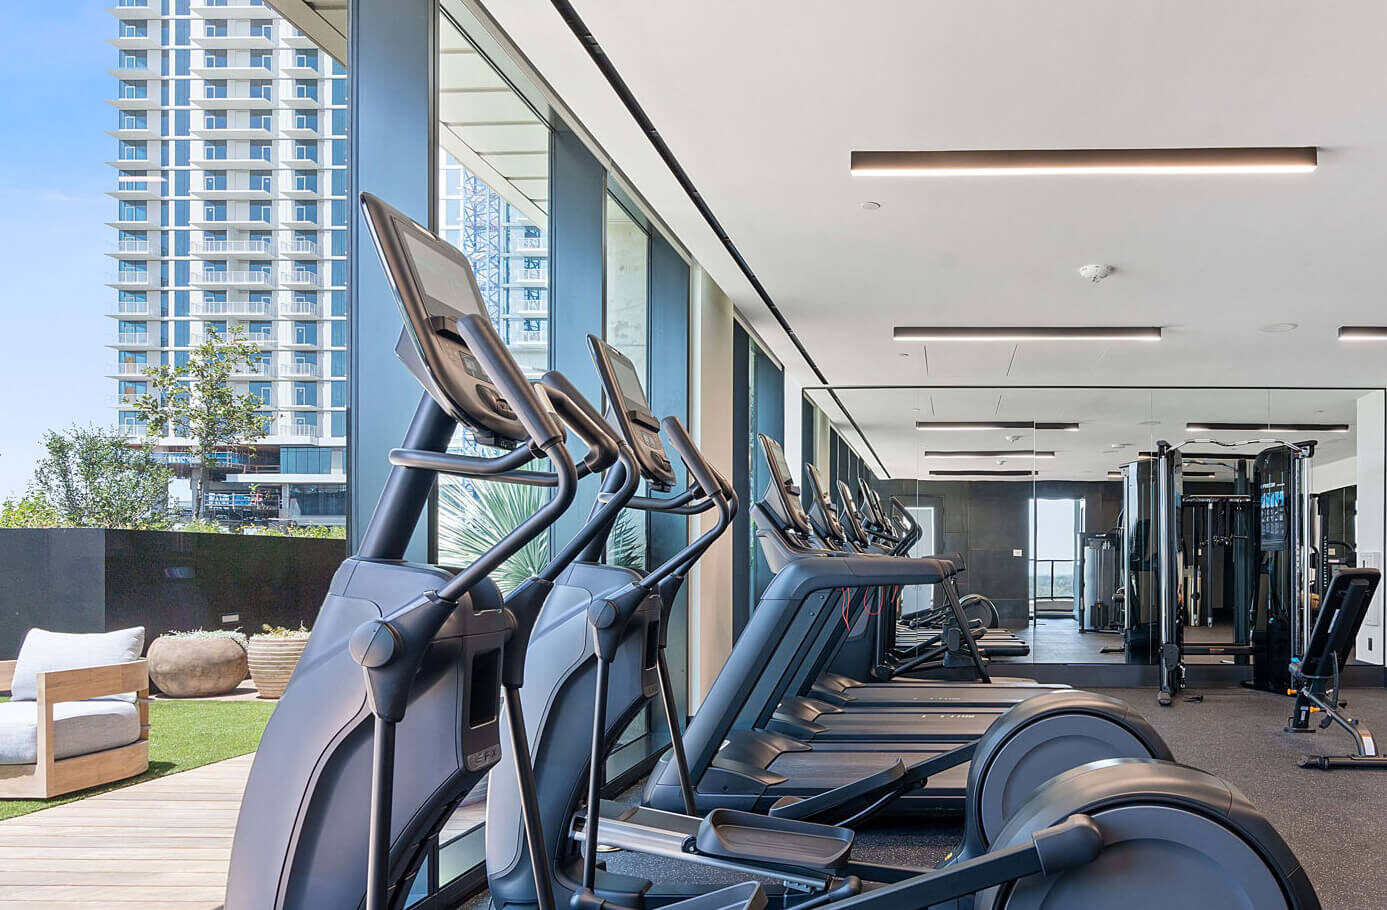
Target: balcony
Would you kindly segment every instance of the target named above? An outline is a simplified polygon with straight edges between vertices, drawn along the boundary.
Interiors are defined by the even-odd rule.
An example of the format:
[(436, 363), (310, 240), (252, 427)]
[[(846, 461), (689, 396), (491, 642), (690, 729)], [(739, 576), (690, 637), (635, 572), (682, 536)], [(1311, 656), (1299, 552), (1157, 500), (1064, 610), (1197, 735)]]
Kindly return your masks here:
[(319, 78), (320, 74), (319, 70), (322, 65), (322, 61), (320, 57), (312, 66), (306, 65), (307, 61), (295, 57), (289, 59), (285, 65), (281, 66), (281, 75), (299, 79), (308, 79)]
[(107, 134), (118, 139), (129, 141), (155, 141), (161, 138), (157, 124), (150, 126), (148, 118), (143, 126), (135, 124), (120, 126), (113, 130), (107, 130)]
[(273, 257), (273, 242), (268, 240), (194, 240), (190, 245), (191, 253), (203, 255), (234, 256), (249, 258), (258, 258)]
[(254, 345), (263, 346), (272, 345), (277, 341), (274, 333), (272, 330), (263, 332), (248, 332), (245, 336), (246, 341)]
[(248, 34), (235, 34), (219, 35), (193, 34), (190, 41), (194, 46), (213, 49), (273, 49), (275, 43), (273, 37)]
[(116, 189), (106, 194), (116, 199), (141, 200), (160, 199), (163, 177), (146, 177), (139, 178), (122, 178), (118, 180)]
[[(282, 241), (280, 247), (281, 255), (293, 258), (317, 258), (319, 249), (317, 241), (304, 239)], [(295, 270), (296, 273), (303, 270)]]
[(151, 287), (154, 283), (149, 272), (145, 271), (125, 270), (119, 270), (113, 277), (112, 281), (107, 285), (120, 288), (137, 288), (142, 289)]
[(284, 347), (301, 348), (307, 348), (316, 349), (319, 345), (318, 338), (311, 339), (294, 334), (284, 342)]
[(123, 423), (118, 426), (118, 432), (130, 438), (142, 438), (148, 435), (147, 432), (148, 428), (147, 424), (141, 423)]
[(157, 256), (157, 250), (152, 250), (149, 240), (125, 240), (118, 242), (114, 250), (107, 251), (107, 255), (131, 258), (147, 258), (153, 253)]
[(320, 95), (303, 95), (299, 94), (296, 87), (295, 91), (285, 93), (284, 102), (288, 107), (303, 110), (317, 110), (324, 106)]
[(246, 3), (235, 3), (207, 2), (207, 0), (194, 0), (191, 4), (191, 12), (196, 16), (212, 19), (236, 20), (245, 19), (266, 19), (267, 9), (264, 5), (253, 5)]
[(312, 228), (317, 228), (319, 225), (319, 219), (323, 216), (321, 211), (313, 213), (313, 217), (304, 217), (309, 213), (301, 211), (295, 210), (290, 212), (283, 218), (282, 223), (286, 225), (300, 227), (305, 229)]
[[(145, 49), (156, 50), (160, 48), (160, 34), (158, 20), (154, 19), (151, 26), (146, 28), (144, 34), (140, 34), (132, 30), (122, 30), (121, 34), (114, 38), (107, 39), (107, 43), (117, 48), (137, 50)], [(138, 21), (144, 17), (136, 17), (135, 21)], [(144, 15), (148, 15), (147, 11)]]
[(281, 372), (281, 376), (292, 378), (315, 378), (321, 376), (321, 364), (299, 361), (291, 361), (285, 364)]
[(503, 318), (521, 319), (532, 318), (548, 318), (547, 304), (543, 301), (525, 301), (520, 303), (513, 303), (508, 311), (502, 314)]
[[(135, 81), (157, 79), (162, 75), (149, 65), (151, 61), (147, 60), (144, 66), (120, 67), (106, 71), (111, 75), (119, 79)], [(151, 59), (156, 55), (150, 54)]]
[(534, 253), (543, 253), (547, 251), (547, 238), (543, 237), (527, 237), (523, 236), (516, 239), (515, 246), (516, 250)]
[(132, 213), (129, 217), (118, 216), (117, 220), (107, 223), (109, 227), (136, 230), (146, 230), (156, 228), (158, 224), (149, 216), (148, 210), (142, 218), (138, 218)]
[(537, 330), (512, 330), (509, 334), (509, 343), (514, 346), (521, 347), (530, 347), (547, 344), (547, 332), (541, 328)]
[(272, 169), (275, 165), (275, 160), (273, 154), (271, 159), (255, 158), (208, 158), (200, 149), (192, 154), (191, 159), (192, 164), (205, 170), (261, 170)]
[(157, 110), (163, 106), (157, 93), (151, 97), (147, 91), (144, 96), (126, 95), (106, 100), (107, 104), (119, 109), (130, 110)]
[(263, 356), (255, 363), (240, 363), (232, 369), (232, 376), (238, 378), (262, 378), (272, 376), (273, 370), (270, 358)]
[(157, 365), (144, 362), (118, 361), (114, 366), (114, 375), (123, 376), (145, 376), (145, 371)]
[(299, 269), (281, 273), (281, 282), (285, 287), (296, 288), (320, 288), (326, 286), (323, 276), (316, 272)]
[(219, 231), (232, 229), (250, 231), (270, 230), (273, 226), (271, 221), (239, 216), (229, 216), (221, 220), (207, 219), (204, 212), (204, 217), (190, 219), (190, 225), (195, 228), (206, 231)]
[(543, 268), (521, 268), (511, 272), (512, 283), (524, 285), (543, 285), (547, 283), (547, 270)]
[(252, 126), (248, 124), (229, 124), (225, 126), (206, 126), (194, 127), (190, 131), (194, 137), (206, 140), (238, 140), (267, 141), (274, 138), (273, 129), (266, 127)]
[(319, 306), (316, 302), (300, 301), (290, 301), (283, 304), (281, 308), (282, 315), (293, 317), (318, 316)]
[[(246, 80), (244, 81), (271, 79), (275, 78), (274, 69), (257, 66), (210, 66), (200, 65), (191, 68), (191, 72), (194, 76), (206, 80)], [(261, 8), (261, 15), (265, 14), (265, 8)]]
[(268, 302), (238, 301), (193, 301), (191, 311), (194, 316), (233, 316), (246, 317), (271, 316), (273, 312), (273, 305)]
[(197, 198), (216, 200), (234, 200), (238, 199), (253, 200), (268, 200), (272, 198), (272, 191), (263, 188), (244, 186), (209, 189), (205, 187), (190, 190), (190, 195)]
[(304, 438), (316, 438), (322, 436), (322, 430), (319, 426), (302, 422), (280, 421), (280, 435)]
[(226, 95), (224, 96), (205, 96), (201, 98), (194, 99), (198, 107), (209, 110), (262, 110), (274, 108), (273, 98), (266, 98), (256, 95)]
[(263, 271), (204, 271), (191, 273), (191, 284), (196, 287), (239, 288), (268, 288), (274, 286), (271, 273)]
[(301, 199), (317, 199), (325, 195), (321, 189), (322, 183), (316, 183), (311, 186), (301, 186), (296, 183), (294, 184), (285, 186), (281, 191), (282, 195), (290, 198)]
[(148, 331), (143, 332), (119, 332), (116, 346), (124, 348), (147, 348), (153, 344), (157, 346), (157, 336), (152, 336)]
[(111, 310), (110, 315), (119, 317), (142, 316), (148, 316), (151, 311), (151, 304), (147, 301), (140, 302), (126, 301), (118, 301)]

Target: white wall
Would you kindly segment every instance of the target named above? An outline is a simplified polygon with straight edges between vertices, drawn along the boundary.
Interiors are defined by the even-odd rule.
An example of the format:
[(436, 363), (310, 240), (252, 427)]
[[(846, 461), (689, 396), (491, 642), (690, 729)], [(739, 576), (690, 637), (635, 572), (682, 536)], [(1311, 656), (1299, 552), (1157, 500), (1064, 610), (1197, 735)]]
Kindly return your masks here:
[(1320, 493), (1356, 485), (1357, 481), (1357, 457), (1350, 457), (1332, 461), (1322, 462), (1317, 459), (1312, 461), (1310, 487), (1312, 493)]
[[(691, 432), (702, 453), (726, 476), (732, 477), (733, 451), (732, 427), (733, 303), (697, 264), (691, 268), (690, 349), (690, 400)], [(690, 712), (695, 711), (730, 652), (732, 643), (732, 596), (733, 564), (732, 537), (730, 531), (717, 540), (696, 565), (689, 580), (688, 643), (688, 703)], [(698, 535), (715, 523), (710, 514), (692, 518), (692, 535)]]
[[(1356, 546), (1359, 566), (1383, 568), (1384, 536), (1384, 493), (1387, 489), (1386, 464), (1384, 457), (1384, 391), (1378, 390), (1366, 394), (1357, 401), (1356, 438), (1357, 447), (1356, 468)], [(1357, 660), (1382, 665), (1384, 661), (1384, 632), (1383, 591), (1380, 586), (1355, 643)]]

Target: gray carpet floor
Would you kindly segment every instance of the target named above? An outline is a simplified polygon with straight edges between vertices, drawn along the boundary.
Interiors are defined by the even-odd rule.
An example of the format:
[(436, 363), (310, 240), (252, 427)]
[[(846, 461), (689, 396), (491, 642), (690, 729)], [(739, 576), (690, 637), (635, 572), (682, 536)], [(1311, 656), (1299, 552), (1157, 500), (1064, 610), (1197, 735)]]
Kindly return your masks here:
[[(1383, 910), (1387, 902), (1387, 771), (1357, 770), (1314, 771), (1297, 768), (1296, 759), (1304, 753), (1344, 754), (1351, 750), (1348, 735), (1334, 730), (1307, 735), (1282, 732), (1292, 701), (1284, 697), (1239, 689), (1218, 688), (1186, 692), (1185, 696), (1202, 696), (1202, 701), (1179, 700), (1170, 708), (1159, 708), (1150, 689), (1097, 690), (1129, 702), (1147, 716), (1180, 761), (1213, 772), (1236, 786), (1271, 820), (1306, 868), (1326, 910)], [(853, 854), (865, 860), (914, 866), (934, 865), (947, 853), (962, 832), (956, 819), (888, 820), (859, 832)], [(717, 869), (620, 853), (603, 854), (610, 869), (656, 880), (720, 884), (741, 880)], [(1350, 710), (1387, 737), (1387, 690), (1349, 689)]]

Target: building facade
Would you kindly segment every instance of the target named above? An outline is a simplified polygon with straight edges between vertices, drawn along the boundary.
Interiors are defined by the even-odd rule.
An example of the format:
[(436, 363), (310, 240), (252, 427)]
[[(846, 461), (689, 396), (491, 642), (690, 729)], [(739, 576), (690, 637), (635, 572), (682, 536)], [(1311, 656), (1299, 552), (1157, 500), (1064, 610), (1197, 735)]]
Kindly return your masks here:
[[(237, 390), (260, 398), (267, 435), (246, 451), (223, 452), (208, 493), (212, 513), (233, 520), (338, 524), (344, 522), (347, 346), (347, 78), (346, 69), (260, 0), (117, 0), (116, 77), (115, 190), (113, 304), (115, 411), (131, 435), (148, 435), (131, 405), (150, 389), (144, 372), (154, 365), (182, 363), (208, 334), (239, 335), (259, 347), (261, 360), (232, 379)], [(190, 462), (188, 440), (175, 425), (152, 433), (157, 452), (177, 468)]]

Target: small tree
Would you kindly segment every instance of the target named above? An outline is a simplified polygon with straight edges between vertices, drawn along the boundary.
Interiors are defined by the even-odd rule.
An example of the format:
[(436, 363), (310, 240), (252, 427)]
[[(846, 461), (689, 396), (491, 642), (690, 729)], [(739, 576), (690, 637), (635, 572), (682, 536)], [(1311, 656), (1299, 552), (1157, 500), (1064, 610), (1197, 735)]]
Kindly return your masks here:
[(32, 490), (19, 498), (9, 498), (0, 503), (0, 528), (49, 528), (62, 526), (63, 522), (58, 512), (43, 494)]
[(264, 417), (257, 412), (264, 404), (257, 396), (235, 391), (229, 382), (232, 374), (257, 365), (264, 355), (236, 329), (226, 338), (210, 330), (203, 341), (190, 352), (187, 362), (181, 365), (160, 365), (144, 371), (150, 382), (150, 392), (137, 400), (134, 406), (152, 438), (162, 435), (167, 425), (191, 440), (193, 460), (191, 472), (194, 519), (205, 517), (205, 488), (210, 471), (216, 467), (216, 454), (226, 449), (247, 446), (266, 435)]
[(169, 469), (157, 461), (147, 446), (133, 446), (121, 430), (74, 426), (64, 432), (48, 431), (41, 440), (46, 454), (35, 467), (31, 492), (22, 502), (30, 502), (30, 519), (48, 522), (43, 506), (50, 508), (61, 526), (154, 529), (169, 525), (168, 501)]

